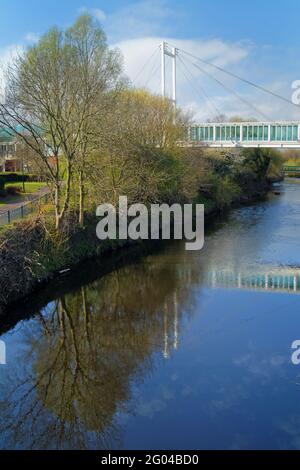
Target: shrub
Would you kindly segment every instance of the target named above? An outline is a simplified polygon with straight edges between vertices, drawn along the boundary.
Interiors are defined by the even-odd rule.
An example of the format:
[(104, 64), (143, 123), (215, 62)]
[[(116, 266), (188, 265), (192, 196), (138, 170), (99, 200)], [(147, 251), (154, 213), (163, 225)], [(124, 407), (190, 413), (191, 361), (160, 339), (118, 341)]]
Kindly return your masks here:
[(212, 185), (211, 190), (211, 195), (218, 206), (222, 210), (227, 207), (241, 195), (241, 188), (230, 176), (226, 176), (223, 178), (217, 175), (213, 174), (211, 177), (211, 181)]
[(6, 190), (7, 195), (11, 195), (11, 196), (19, 194), (23, 193), (22, 192), (22, 187), (20, 186), (8, 186), (7, 185)]
[(244, 149), (242, 153), (244, 158), (243, 166), (246, 170), (254, 172), (258, 178), (262, 179), (266, 178), (270, 163), (272, 158), (277, 152), (272, 149), (256, 148), (252, 149)]
[(1, 172), (0, 175), (0, 179), (2, 179), (3, 177), (4, 183), (13, 183), (32, 182), (36, 182), (38, 179), (36, 175), (32, 174), (24, 174), (16, 172), (15, 173), (11, 173)]
[(282, 177), (283, 173), (283, 165), (284, 161), (282, 153), (278, 151), (274, 150), (273, 150), (271, 154), (271, 159), (267, 175), (270, 179)]

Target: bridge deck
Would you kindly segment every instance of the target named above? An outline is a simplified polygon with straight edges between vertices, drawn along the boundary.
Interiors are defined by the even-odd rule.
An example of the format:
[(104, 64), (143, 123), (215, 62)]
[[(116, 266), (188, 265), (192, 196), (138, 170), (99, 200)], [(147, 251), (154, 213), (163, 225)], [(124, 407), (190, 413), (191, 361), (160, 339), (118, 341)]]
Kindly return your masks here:
[(203, 146), (215, 148), (232, 148), (236, 147), (255, 148), (261, 147), (270, 148), (300, 148), (300, 121), (285, 121), (281, 122), (243, 122), (239, 123), (235, 122), (221, 123), (201, 123), (191, 126), (188, 130), (188, 138), (183, 144), (189, 146)]

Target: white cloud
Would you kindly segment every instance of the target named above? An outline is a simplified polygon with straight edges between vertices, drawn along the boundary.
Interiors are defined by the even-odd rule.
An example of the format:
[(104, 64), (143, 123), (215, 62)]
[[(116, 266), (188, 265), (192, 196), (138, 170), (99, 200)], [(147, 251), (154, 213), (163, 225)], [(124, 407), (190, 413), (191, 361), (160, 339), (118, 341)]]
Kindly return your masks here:
[(0, 49), (0, 64), (3, 66), (7, 66), (9, 62), (19, 55), (23, 53), (24, 49), (24, 47), (20, 44), (15, 44), (13, 45), (7, 46), (6, 48)]
[(37, 43), (40, 38), (40, 36), (39, 35), (35, 33), (30, 32), (26, 34), (24, 38), (26, 42), (33, 43)]
[[(219, 39), (207, 41), (199, 40), (188, 40), (172, 38), (154, 37), (144, 37), (142, 38), (125, 40), (115, 44), (114, 47), (118, 47), (121, 51), (124, 57), (125, 72), (134, 83), (135, 86), (147, 87), (154, 93), (160, 93), (160, 59), (159, 44), (164, 40), (180, 49), (205, 60), (212, 61), (220, 66), (229, 68), (241, 63), (244, 59), (248, 57), (250, 45), (246, 43), (228, 43)], [(207, 79), (201, 74), (200, 70), (193, 66), (194, 59), (179, 52), (177, 80), (178, 94), (180, 105), (191, 107), (192, 102), (192, 109), (197, 109), (197, 116), (213, 117), (216, 113), (216, 109), (208, 103), (205, 99), (201, 102), (199, 97), (202, 93), (199, 88), (206, 87)], [(167, 89), (170, 94), (171, 87), (171, 63), (167, 60), (166, 68), (167, 82)], [(214, 96), (211, 101), (214, 101), (215, 105), (222, 105), (222, 98)], [(183, 59), (186, 65), (181, 64)], [(148, 58), (152, 59), (146, 63)]]
[(3, 99), (5, 84), (4, 75), (5, 77), (5, 71), (10, 62), (24, 51), (24, 49), (22, 45), (11, 45), (7, 47), (0, 49), (0, 100), (4, 100)]
[(102, 23), (106, 21), (107, 17), (106, 13), (101, 9), (97, 8), (92, 8), (82, 7), (77, 11), (81, 14), (84, 13), (88, 13), (93, 16), (99, 21)]
[[(248, 46), (241, 43), (229, 43), (219, 40), (204, 41), (199, 39), (191, 40), (186, 40), (173, 38), (153, 37), (142, 37), (136, 39), (126, 40), (116, 43), (114, 47), (118, 47), (124, 55), (125, 64), (128, 75), (132, 78), (148, 57), (157, 49), (163, 40), (172, 45), (197, 57), (200, 57), (205, 60), (212, 61), (217, 65), (224, 67), (239, 63), (248, 56)], [(193, 67), (194, 74), (201, 74)], [(189, 61), (196, 62), (190, 56)]]
[(105, 22), (106, 18), (106, 15), (104, 11), (100, 9), (96, 8), (98, 9), (94, 9), (90, 10), (92, 15), (96, 17), (100, 22)]
[(138, 2), (125, 6), (114, 13), (108, 16), (107, 27), (107, 33), (109, 38), (114, 42), (126, 39), (160, 35), (163, 31), (165, 35), (172, 33), (174, 21), (184, 14), (184, 10), (179, 11), (178, 6), (177, 9), (169, 7), (170, 2), (167, 2), (163, 0), (146, 0), (144, 1)]

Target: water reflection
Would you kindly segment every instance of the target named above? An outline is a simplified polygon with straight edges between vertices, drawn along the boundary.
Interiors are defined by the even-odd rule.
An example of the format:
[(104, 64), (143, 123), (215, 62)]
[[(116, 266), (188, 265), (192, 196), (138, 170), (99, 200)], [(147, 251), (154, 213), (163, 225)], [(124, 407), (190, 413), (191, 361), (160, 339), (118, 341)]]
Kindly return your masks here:
[(183, 276), (160, 259), (160, 262), (147, 263), (125, 268), (106, 276), (88, 287), (83, 287), (75, 294), (67, 295), (48, 305), (23, 332), (22, 356), (18, 358), (20, 367), (15, 369), (6, 384), (6, 394), (1, 400), (1, 430), (6, 448), (109, 448), (121, 446), (122, 432), (117, 423), (117, 413), (131, 408), (130, 383), (142, 381), (151, 373), (153, 354), (159, 352), (166, 360), (179, 347), (180, 335), (180, 318), (186, 304), (191, 308), (192, 304), (190, 293), (182, 281)]
[(185, 252), (184, 243), (172, 244), (161, 252), (123, 266), (97, 279), (101, 272), (94, 266), (87, 277), (83, 272), (78, 285), (73, 275), (74, 288), (61, 289), (51, 300), (45, 295), (47, 307), (39, 308), (32, 318), (22, 321), (0, 338), (7, 342), (8, 366), (0, 369), (0, 448), (50, 449), (149, 448), (287, 448), (300, 446), (298, 371), (290, 362), (292, 342), (300, 337), (298, 305), (300, 253), (299, 246), (300, 220), (300, 186), (284, 185), (285, 191), (280, 198), (272, 198), (267, 202), (234, 211), (227, 220), (220, 221), (207, 235), (205, 249), (200, 252)]

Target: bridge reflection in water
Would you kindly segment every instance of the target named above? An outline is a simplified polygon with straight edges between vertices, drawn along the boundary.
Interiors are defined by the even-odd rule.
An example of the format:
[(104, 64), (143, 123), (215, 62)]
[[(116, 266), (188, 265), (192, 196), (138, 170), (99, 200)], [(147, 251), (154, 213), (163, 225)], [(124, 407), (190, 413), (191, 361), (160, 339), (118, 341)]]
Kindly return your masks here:
[(218, 271), (214, 270), (207, 273), (204, 280), (205, 284), (213, 288), (232, 288), (250, 290), (259, 290), (269, 292), (291, 293), (300, 294), (300, 269), (298, 268), (293, 269), (285, 268), (282, 269), (276, 268), (264, 273), (246, 272), (233, 272), (229, 270), (224, 270)]

